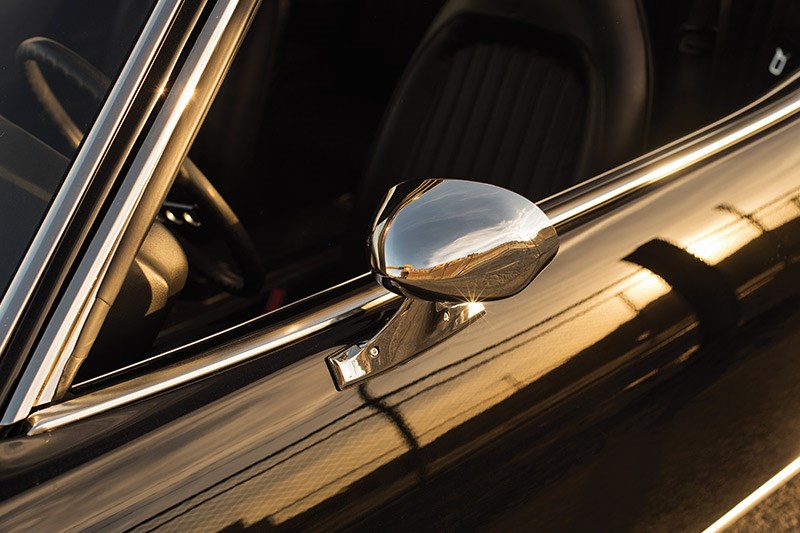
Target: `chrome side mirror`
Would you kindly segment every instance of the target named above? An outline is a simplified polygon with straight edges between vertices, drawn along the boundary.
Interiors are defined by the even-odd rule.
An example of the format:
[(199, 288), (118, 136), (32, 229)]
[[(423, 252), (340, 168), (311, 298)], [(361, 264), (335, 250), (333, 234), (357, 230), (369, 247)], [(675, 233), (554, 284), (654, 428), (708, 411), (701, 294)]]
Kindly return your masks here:
[(547, 216), (529, 200), (509, 190), (483, 183), (459, 180), (430, 179), (419, 182), (404, 182), (391, 189), (375, 222), (369, 241), (371, 267), (379, 282), (393, 292), (414, 298), (448, 302), (470, 302), (502, 299), (514, 295), (526, 287), (554, 256), (558, 248), (558, 237)]
[(399, 310), (377, 335), (364, 343), (353, 346), (327, 359), (337, 387), (341, 389), (405, 361), (460, 330), (484, 314), (483, 301), (503, 299), (520, 292), (546, 267), (558, 251), (558, 237), (547, 216), (529, 200), (509, 190), (478, 182), (450, 179), (427, 179), (401, 183), (389, 191), (377, 216), (368, 242), (371, 268), (379, 283), (389, 290), (406, 297)]

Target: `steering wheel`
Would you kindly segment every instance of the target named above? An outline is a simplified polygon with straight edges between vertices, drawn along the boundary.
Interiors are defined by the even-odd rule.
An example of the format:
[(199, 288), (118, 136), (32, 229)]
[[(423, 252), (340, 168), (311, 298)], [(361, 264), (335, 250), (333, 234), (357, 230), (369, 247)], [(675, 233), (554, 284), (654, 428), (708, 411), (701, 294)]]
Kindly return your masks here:
[[(228, 247), (238, 267), (239, 274), (232, 272), (219, 262), (190, 249), (186, 251), (192, 258), (192, 265), (212, 282), (230, 293), (240, 295), (252, 295), (258, 293), (263, 286), (265, 274), (263, 266), (251, 239), (235, 213), (198, 167), (187, 156), (180, 169), (177, 181), (186, 188), (210, 223), (219, 233)], [(23, 69), (33, 92), (49, 117), (72, 146), (77, 148), (83, 137), (83, 133), (64, 108), (42, 73), (40, 65), (44, 65), (61, 75), (98, 102), (104, 98), (111, 81), (100, 71), (77, 53), (54, 40), (43, 37), (33, 37), (22, 42), (17, 48), (16, 57)]]

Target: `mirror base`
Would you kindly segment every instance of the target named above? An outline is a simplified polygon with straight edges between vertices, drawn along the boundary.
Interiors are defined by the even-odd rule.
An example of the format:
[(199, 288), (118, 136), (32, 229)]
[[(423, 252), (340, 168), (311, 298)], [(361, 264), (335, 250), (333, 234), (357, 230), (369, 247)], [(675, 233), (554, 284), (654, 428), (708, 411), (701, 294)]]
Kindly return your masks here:
[(341, 390), (388, 369), (405, 362), (425, 350), (456, 333), (485, 314), (485, 309), (482, 303), (451, 303), (433, 302), (412, 298), (406, 298), (391, 320), (373, 337), (364, 343), (353, 345), (327, 359), (337, 389)]

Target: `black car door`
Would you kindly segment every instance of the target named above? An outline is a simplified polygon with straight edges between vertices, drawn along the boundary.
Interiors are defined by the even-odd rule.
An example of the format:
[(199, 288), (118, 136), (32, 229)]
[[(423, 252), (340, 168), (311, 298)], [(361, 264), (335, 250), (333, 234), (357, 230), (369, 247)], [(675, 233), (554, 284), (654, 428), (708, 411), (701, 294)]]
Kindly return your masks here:
[(389, 293), (367, 275), (174, 351), (165, 365), (142, 368), (127, 380), (102, 383), (57, 403), (37, 406), (0, 443), (1, 529), (206, 530), (270, 529), (429, 529), (534, 527), (552, 529), (698, 529), (712, 523), (798, 455), (798, 348), (799, 158), (800, 126), (794, 118), (800, 99), (791, 80), (785, 87), (723, 122), (539, 204), (559, 232), (560, 250), (552, 262), (521, 294), (485, 304), (485, 315), (402, 365), (339, 391), (325, 360), (369, 339), (390, 319), (403, 298)]

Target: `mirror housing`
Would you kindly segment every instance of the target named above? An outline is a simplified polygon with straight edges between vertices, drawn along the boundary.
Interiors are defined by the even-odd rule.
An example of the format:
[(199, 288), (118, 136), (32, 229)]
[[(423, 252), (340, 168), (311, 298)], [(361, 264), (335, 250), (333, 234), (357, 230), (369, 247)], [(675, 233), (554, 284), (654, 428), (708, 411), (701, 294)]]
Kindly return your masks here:
[(390, 291), (410, 297), (443, 302), (476, 302), (502, 299), (513, 295), (525, 288), (552, 259), (558, 250), (558, 237), (547, 216), (534, 204), (522, 196), (504, 188), (479, 182), (451, 179), (428, 179), (398, 184), (390, 190), (375, 220), (368, 242), (371, 268), (378, 281)]

